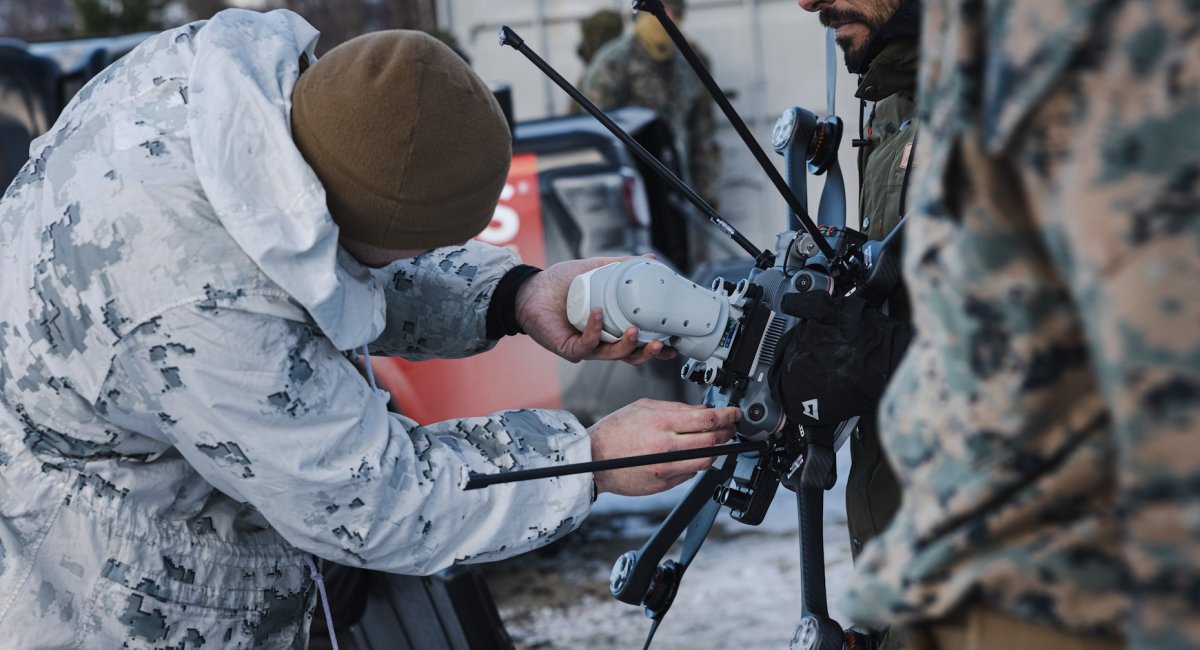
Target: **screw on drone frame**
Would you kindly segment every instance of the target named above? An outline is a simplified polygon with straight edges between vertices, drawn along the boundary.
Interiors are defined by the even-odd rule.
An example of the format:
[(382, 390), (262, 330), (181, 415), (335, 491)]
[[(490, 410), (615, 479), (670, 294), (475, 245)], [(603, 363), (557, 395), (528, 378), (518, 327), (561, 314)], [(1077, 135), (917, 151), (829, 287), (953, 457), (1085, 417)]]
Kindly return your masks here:
[(662, 0), (633, 0), (633, 8), (654, 15), (662, 25), (673, 42), (696, 73), (702, 83), (716, 102), (773, 184), (808, 232), (812, 234), (823, 254), (830, 260), (837, 259), (835, 251), (820, 233), (807, 211), (754, 138), (743, 121), (709, 73), (689, 43), (666, 13)]
[(508, 26), (503, 26), (498, 35), (499, 43), (514, 48), (528, 59), (583, 108), (632, 150), (634, 154), (661, 176), (668, 184), (681, 193), (706, 216), (712, 223), (752, 256), (761, 268), (768, 268), (774, 264), (774, 254), (766, 250), (759, 250), (692, 189), (628, 134), (591, 101), (527, 46), (522, 38)]

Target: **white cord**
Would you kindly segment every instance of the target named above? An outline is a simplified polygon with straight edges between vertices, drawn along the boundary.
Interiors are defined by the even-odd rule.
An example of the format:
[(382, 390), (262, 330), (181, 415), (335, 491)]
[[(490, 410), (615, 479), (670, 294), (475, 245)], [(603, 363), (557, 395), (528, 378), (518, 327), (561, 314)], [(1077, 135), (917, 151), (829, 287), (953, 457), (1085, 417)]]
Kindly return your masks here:
[[(305, 554), (304, 559), (310, 571), (310, 575), (316, 584), (323, 609), (330, 639), (333, 650), (340, 650), (337, 640), (329, 602), (323, 578), (311, 556)], [(378, 391), (369, 353), (368, 346), (364, 345), (361, 350), (370, 385), (373, 389)]]
[(323, 608), (328, 632), (333, 650), (339, 650), (339, 646), (337, 640), (333, 620), (324, 582), (323, 577), (318, 569), (311, 556), (305, 554), (304, 559), (310, 571), (310, 576), (316, 583)]
[(361, 349), (363, 360), (367, 373), (370, 386), (374, 390), (378, 390), (371, 362), (369, 351), (367, 345), (363, 345)]

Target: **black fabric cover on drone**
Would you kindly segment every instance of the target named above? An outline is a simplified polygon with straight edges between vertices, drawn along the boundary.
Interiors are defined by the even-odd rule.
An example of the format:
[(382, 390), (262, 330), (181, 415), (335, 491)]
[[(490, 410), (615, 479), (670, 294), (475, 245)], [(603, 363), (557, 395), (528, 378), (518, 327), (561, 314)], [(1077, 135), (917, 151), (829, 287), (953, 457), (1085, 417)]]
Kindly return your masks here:
[[(789, 420), (804, 425), (820, 424), (833, 425), (874, 408), (912, 337), (912, 326), (890, 318), (857, 297), (837, 298), (816, 291), (789, 295), (782, 301), (784, 311), (803, 320), (781, 338), (779, 360), (772, 368), (769, 381), (774, 395), (784, 407)], [(818, 406), (816, 418), (809, 417), (803, 405), (815, 399)]]

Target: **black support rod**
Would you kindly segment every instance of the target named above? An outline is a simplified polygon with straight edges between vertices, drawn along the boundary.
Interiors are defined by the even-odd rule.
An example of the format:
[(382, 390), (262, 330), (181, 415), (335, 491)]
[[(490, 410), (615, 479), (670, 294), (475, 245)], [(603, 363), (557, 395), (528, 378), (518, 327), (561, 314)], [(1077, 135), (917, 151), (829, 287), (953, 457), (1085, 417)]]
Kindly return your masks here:
[(699, 78), (783, 198), (828, 260), (836, 259), (835, 251), (822, 235), (799, 200), (754, 138), (746, 125), (711, 76), (686, 39), (667, 15), (662, 0), (633, 0), (633, 8), (640, 11), (647, 11), (656, 17)]
[(686, 450), (557, 466), (513, 471), (496, 474), (482, 474), (471, 472), (463, 490), (478, 489), (496, 484), (545, 478), (673, 462), (677, 461), (765, 450), (771, 445), (766, 441), (748, 441)]
[[(773, 254), (768, 251), (760, 251), (743, 235), (730, 224), (699, 195), (628, 134), (591, 101), (527, 46), (522, 38), (508, 26), (502, 26), (498, 36), (500, 44), (513, 47), (527, 58), (583, 108), (625, 144), (644, 162), (663, 178), (668, 184), (681, 193), (706, 216), (719, 229), (757, 260), (770, 259), (765, 268), (773, 265)], [(832, 260), (832, 249), (829, 254)]]

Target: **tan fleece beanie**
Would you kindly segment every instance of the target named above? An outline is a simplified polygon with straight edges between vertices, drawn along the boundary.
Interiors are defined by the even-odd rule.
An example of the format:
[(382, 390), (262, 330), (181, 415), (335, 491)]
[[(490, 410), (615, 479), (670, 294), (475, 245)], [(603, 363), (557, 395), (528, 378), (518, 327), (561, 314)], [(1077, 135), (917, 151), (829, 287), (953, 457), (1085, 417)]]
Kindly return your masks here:
[(460, 243), (480, 233), (489, 223), (506, 178), (511, 159), (511, 136), (501, 109), (489, 89), (453, 50), (423, 32), (392, 30), (362, 35), (329, 51), (300, 76), (292, 94), (291, 124), (296, 145), (325, 187), (329, 212), (345, 237), (377, 247), (393, 249), (424, 249)]

